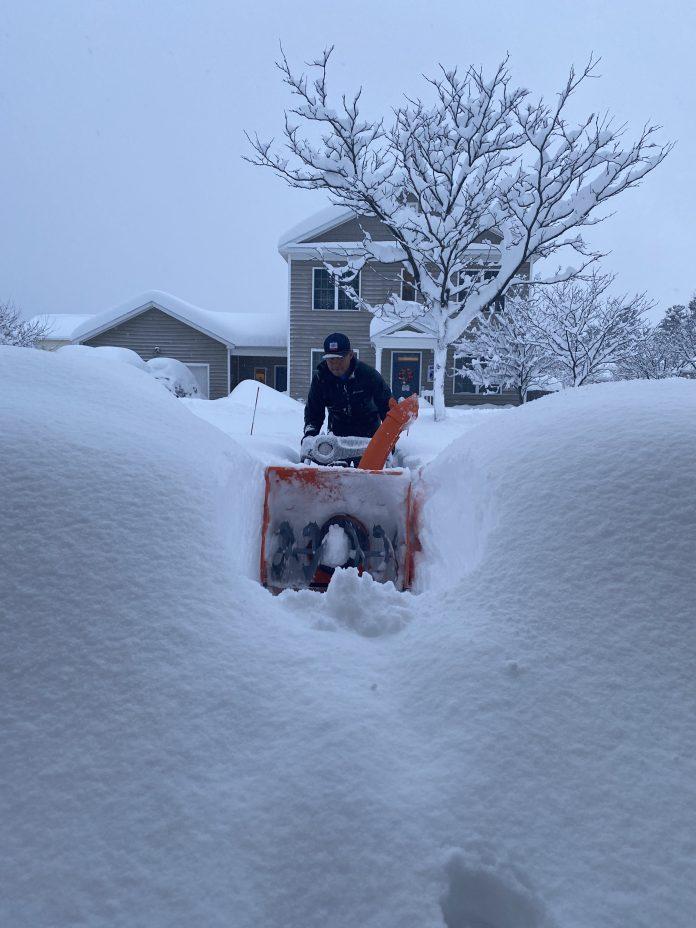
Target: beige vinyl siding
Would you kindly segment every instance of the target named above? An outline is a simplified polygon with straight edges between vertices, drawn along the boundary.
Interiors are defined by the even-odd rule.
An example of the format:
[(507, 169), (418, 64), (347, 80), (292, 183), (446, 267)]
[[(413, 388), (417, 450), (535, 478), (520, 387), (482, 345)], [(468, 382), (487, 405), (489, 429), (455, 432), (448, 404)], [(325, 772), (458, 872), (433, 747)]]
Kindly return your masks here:
[[(291, 264), (290, 317), (290, 363), (289, 374), (290, 396), (305, 401), (311, 380), (311, 350), (323, 347), (323, 340), (332, 332), (339, 331), (347, 335), (354, 347), (359, 349), (361, 361), (371, 365), (375, 364), (375, 353), (369, 337), (371, 314), (363, 310), (313, 310), (312, 305), (312, 290), (313, 268), (323, 266), (319, 260), (293, 260)], [(361, 273), (360, 294), (373, 305), (384, 302), (399, 285), (399, 264), (375, 264), (364, 267)]]
[(374, 217), (362, 216), (347, 221), (330, 229), (319, 235), (315, 235), (307, 242), (359, 242), (363, 240), (367, 231), (374, 241), (384, 241), (393, 239), (392, 233), (385, 227), (381, 221)]
[[(146, 361), (156, 357), (170, 357), (185, 363), (209, 364), (210, 373), (210, 400), (227, 395), (229, 374), (227, 346), (155, 308), (150, 308), (84, 342), (90, 346), (114, 346), (128, 348), (136, 352)], [(155, 347), (160, 348), (159, 352), (155, 352)]]

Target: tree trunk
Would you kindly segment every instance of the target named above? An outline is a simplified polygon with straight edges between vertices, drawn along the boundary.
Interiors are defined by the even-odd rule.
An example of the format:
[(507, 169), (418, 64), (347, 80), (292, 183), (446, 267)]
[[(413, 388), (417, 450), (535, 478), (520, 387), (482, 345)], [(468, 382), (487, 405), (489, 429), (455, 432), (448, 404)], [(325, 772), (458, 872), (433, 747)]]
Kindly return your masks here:
[(434, 350), (433, 400), (435, 421), (443, 421), (446, 417), (444, 390), (444, 383), (446, 367), (447, 351), (447, 344), (442, 347), (439, 343)]

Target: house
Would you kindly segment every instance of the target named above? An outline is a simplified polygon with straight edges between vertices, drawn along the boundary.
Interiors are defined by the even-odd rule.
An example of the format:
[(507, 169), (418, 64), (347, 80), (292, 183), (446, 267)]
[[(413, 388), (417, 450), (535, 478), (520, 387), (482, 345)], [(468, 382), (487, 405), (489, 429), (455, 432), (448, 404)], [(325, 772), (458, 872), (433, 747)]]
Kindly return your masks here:
[[(378, 368), (396, 397), (433, 390), (433, 352), (437, 334), (426, 318), (408, 322), (394, 318), (378, 318), (358, 308), (334, 282), (324, 263), (344, 263), (348, 255), (356, 254), (366, 231), (375, 242), (389, 243), (393, 238), (384, 225), (374, 217), (358, 217), (351, 211), (336, 206), (318, 212), (282, 236), (277, 246), (288, 267), (289, 320), (288, 361), (290, 397), (306, 399), (313, 371), (321, 359), (323, 338), (335, 330), (347, 334), (360, 359)], [(446, 405), (518, 404), (517, 392), (476, 386), (465, 374), (465, 359), (456, 359), (451, 347), (448, 352), (445, 397)], [(412, 299), (400, 262), (369, 262), (356, 278), (354, 285), (362, 297), (372, 304), (383, 304), (392, 292), (399, 292), (402, 299)]]
[(43, 324), (46, 328), (46, 336), (36, 341), (36, 347), (45, 350), (54, 350), (65, 345), (72, 343), (72, 335), (75, 330), (92, 318), (94, 314), (49, 314), (34, 317), (29, 322)]
[[(367, 263), (354, 280), (360, 294), (371, 304), (384, 304), (394, 291), (406, 300), (414, 299), (400, 262), (388, 260), (392, 235), (375, 217), (357, 217), (349, 210), (331, 206), (309, 217), (282, 236), (277, 247), (287, 263), (288, 287), (287, 312), (243, 313), (206, 311), (161, 291), (150, 291), (102, 313), (85, 316), (38, 316), (49, 325), (50, 333), (39, 345), (48, 349), (71, 343), (99, 346), (109, 345), (131, 348), (146, 361), (158, 355), (172, 357), (186, 364), (198, 379), (201, 395), (213, 399), (225, 396), (243, 379), (257, 379), (300, 400), (306, 399), (313, 372), (322, 357), (324, 337), (334, 331), (346, 332), (359, 358), (380, 370), (396, 397), (432, 392), (435, 329), (425, 315), (410, 322), (387, 316), (379, 318), (356, 307), (343, 290), (337, 287), (324, 262), (342, 264), (348, 255), (357, 253), (365, 232), (385, 246), (383, 260)], [(448, 349), (444, 396), (447, 405), (518, 404), (517, 392), (476, 386), (466, 375), (466, 359), (455, 359), (453, 348)], [(490, 245), (481, 244), (479, 248), (490, 253)]]
[(63, 316), (58, 314), (40, 317), (49, 327), (49, 335), (39, 346), (50, 349), (68, 343), (92, 346), (118, 346), (135, 350), (145, 361), (158, 356), (175, 358), (188, 366), (198, 381), (201, 396), (212, 399), (226, 396), (241, 380), (252, 378), (284, 391), (287, 386), (287, 322), (283, 313), (235, 313), (206, 311), (160, 291), (150, 291), (104, 312), (86, 316)]

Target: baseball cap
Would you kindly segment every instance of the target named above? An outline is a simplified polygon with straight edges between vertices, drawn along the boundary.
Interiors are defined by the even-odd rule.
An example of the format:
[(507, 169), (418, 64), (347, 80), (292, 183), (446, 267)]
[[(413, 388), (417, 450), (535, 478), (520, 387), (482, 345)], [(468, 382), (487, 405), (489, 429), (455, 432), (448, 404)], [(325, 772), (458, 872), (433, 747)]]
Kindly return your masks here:
[(351, 351), (350, 339), (344, 333), (333, 333), (328, 335), (324, 342), (324, 359), (344, 356)]

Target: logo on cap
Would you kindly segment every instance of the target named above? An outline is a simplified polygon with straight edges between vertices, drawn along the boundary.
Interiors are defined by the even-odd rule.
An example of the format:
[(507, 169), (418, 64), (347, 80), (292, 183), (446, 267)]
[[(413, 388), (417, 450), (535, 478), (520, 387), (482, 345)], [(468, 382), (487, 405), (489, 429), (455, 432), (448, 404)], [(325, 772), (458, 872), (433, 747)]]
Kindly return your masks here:
[(329, 342), (329, 346), (330, 350), (337, 350), (338, 348), (338, 343), (335, 341)]

